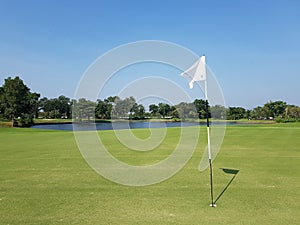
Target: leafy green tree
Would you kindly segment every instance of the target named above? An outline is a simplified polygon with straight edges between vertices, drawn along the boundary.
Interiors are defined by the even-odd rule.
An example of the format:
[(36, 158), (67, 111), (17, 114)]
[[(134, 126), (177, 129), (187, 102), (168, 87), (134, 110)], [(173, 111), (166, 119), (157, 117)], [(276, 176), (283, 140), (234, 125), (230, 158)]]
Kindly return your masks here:
[(264, 108), (266, 113), (266, 117), (269, 118), (283, 117), (285, 113), (285, 109), (287, 105), (286, 102), (281, 101), (277, 101), (273, 102), (271, 101), (265, 104), (264, 103)]
[(250, 119), (251, 117), (251, 110), (247, 109), (245, 113), (244, 118)]
[(109, 96), (108, 98), (104, 99), (104, 102), (112, 104), (113, 103), (118, 99), (121, 99), (117, 96)]
[(119, 97), (115, 96), (111, 96), (103, 100), (99, 99), (97, 101), (96, 110), (95, 108), (96, 113), (96, 117), (100, 119), (111, 119), (111, 115), (113, 106), (115, 105), (115, 101), (119, 101), (120, 99)]
[(201, 119), (205, 119), (206, 117), (206, 101), (201, 99), (195, 99), (193, 103), (195, 106), (196, 110), (198, 114), (198, 117)]
[(44, 113), (45, 115), (44, 110), (46, 105), (48, 101), (48, 98), (46, 97), (42, 97), (44, 98), (39, 99), (38, 105), (38, 109), (39, 113), (43, 115), (42, 117), (44, 117)]
[(16, 126), (18, 122), (22, 126), (27, 126), (33, 123), (33, 117), (37, 114), (38, 106), (38, 100), (40, 96), (38, 93), (34, 93), (30, 92), (30, 90), (17, 75), (15, 78), (8, 77), (4, 82), (3, 86), (1, 88), (0, 107), (2, 116), (12, 121), (12, 126)]
[(158, 113), (159, 107), (155, 104), (150, 104), (149, 106), (149, 110), (151, 114), (152, 117), (156, 117)]
[(251, 118), (256, 119), (266, 119), (267, 115), (265, 109), (263, 107), (259, 106), (251, 110), (250, 115)]
[[(176, 112), (177, 113), (179, 117), (178, 118), (186, 119), (189, 118), (197, 118), (198, 116), (198, 114), (195, 107), (194, 103), (190, 103), (182, 102), (175, 106)], [(176, 115), (174, 111), (173, 109), (172, 114), (175, 115)]]
[(300, 107), (292, 105), (290, 105), (286, 107), (286, 111), (285, 113), (286, 117), (294, 119), (298, 119), (299, 121), (300, 117)]
[(141, 104), (135, 104), (135, 106), (133, 108), (133, 113), (132, 118), (135, 119), (144, 119), (145, 117), (145, 107)]
[(226, 119), (226, 116), (227, 110), (224, 106), (220, 105), (215, 105), (209, 108), (209, 117), (213, 118), (214, 119), (222, 119), (222, 120)]
[(114, 102), (113, 108), (112, 111), (112, 118), (116, 119), (119, 118), (131, 118), (134, 111), (135, 105), (136, 107), (136, 102), (134, 98), (132, 96), (128, 98), (126, 98), (123, 100), (117, 97)]
[(70, 98), (67, 97), (63, 95), (62, 95), (58, 97), (58, 109), (59, 113), (62, 118), (70, 118), (71, 116), (71, 103)]
[(43, 113), (46, 118), (70, 118), (71, 116), (71, 101), (69, 98), (62, 95), (57, 98), (50, 99), (44, 98), (40, 99), (39, 104), (39, 109), (43, 111)]
[(102, 119), (107, 119), (108, 107), (107, 109), (108, 105), (106, 102), (105, 102), (99, 99), (97, 101), (96, 109), (95, 107), (96, 116), (97, 118)]
[(4, 114), (5, 108), (3, 102), (4, 104), (4, 92), (3, 87), (0, 87), (0, 118), (4, 118)]
[(171, 110), (171, 108), (169, 104), (163, 103), (159, 103), (158, 106), (158, 114), (159, 112), (162, 116), (164, 118), (168, 116), (170, 116)]
[(128, 111), (129, 109), (129, 119), (131, 119), (133, 114), (134, 114), (134, 112), (137, 108), (138, 106), (134, 98), (132, 96), (128, 98), (126, 98), (124, 99), (125, 103), (125, 109), (126, 107)]
[(84, 98), (80, 98), (77, 102), (77, 100), (73, 100), (72, 103), (72, 107), (73, 113), (72, 111), (73, 117), (73, 119), (81, 121), (82, 120), (86, 120), (94, 119), (95, 117), (95, 113), (96, 103), (92, 101), (88, 100)]
[(229, 107), (228, 112), (227, 119), (234, 120), (238, 120), (246, 117), (246, 109), (245, 109), (241, 107)]
[(31, 113), (29, 114), (33, 115), (34, 118), (37, 118), (38, 117), (39, 109), (39, 100), (40, 94), (36, 93), (31, 93), (29, 94), (30, 104), (29, 102), (30, 107), (31, 111), (30, 109)]
[(103, 100), (103, 101), (100, 99), (97, 100), (97, 105), (95, 111), (96, 109), (96, 117), (100, 119), (111, 119), (111, 115), (114, 104), (115, 106), (115, 101), (121, 100), (120, 99), (120, 98), (116, 96), (109, 96), (109, 97)]

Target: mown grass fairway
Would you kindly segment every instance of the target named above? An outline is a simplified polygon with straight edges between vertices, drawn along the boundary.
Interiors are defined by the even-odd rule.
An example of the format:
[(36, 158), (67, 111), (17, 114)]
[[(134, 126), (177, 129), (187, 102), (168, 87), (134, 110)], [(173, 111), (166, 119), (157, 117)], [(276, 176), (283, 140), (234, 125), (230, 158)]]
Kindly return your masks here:
[[(200, 174), (198, 167), (206, 141), (204, 126), (198, 149), (185, 167), (169, 180), (155, 185), (142, 187), (129, 187), (116, 184), (103, 178), (92, 170), (83, 159), (76, 145), (72, 132), (38, 130), (34, 129), (0, 128), (0, 224), (31, 224), (81, 224), (203, 224), (298, 224), (300, 219), (299, 213), (300, 209), (300, 124), (273, 124), (271, 125), (244, 125), (227, 127), (226, 134), (222, 148), (214, 163), (214, 182), (215, 200), (219, 195), (234, 175), (224, 173), (220, 168), (226, 168), (239, 170), (238, 174), (228, 188), (217, 201), (218, 208), (210, 208), (209, 181), (208, 170)], [(111, 151), (118, 155), (119, 144), (113, 141), (112, 131), (103, 131), (103, 140), (111, 143)], [(163, 148), (173, 145), (174, 137), (179, 133), (177, 128), (170, 128)], [(119, 157), (129, 158), (134, 162), (132, 150), (127, 153), (121, 153)], [(147, 153), (151, 161), (165, 156), (157, 157), (155, 151)], [(142, 137), (148, 135), (148, 130), (137, 130), (138, 135)], [(137, 157), (137, 164), (143, 162), (143, 158)]]

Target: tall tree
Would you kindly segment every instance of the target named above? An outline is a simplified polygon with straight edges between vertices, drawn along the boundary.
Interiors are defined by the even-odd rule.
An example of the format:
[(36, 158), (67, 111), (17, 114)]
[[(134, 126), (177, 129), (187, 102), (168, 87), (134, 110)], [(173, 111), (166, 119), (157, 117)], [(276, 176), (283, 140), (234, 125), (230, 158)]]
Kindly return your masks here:
[(209, 107), (209, 117), (210, 117), (214, 119), (226, 119), (226, 114), (227, 110), (224, 106), (220, 105), (215, 105), (211, 107)]
[(149, 106), (149, 110), (152, 116), (152, 117), (156, 117), (157, 116), (159, 107), (155, 104), (150, 104)]
[(98, 98), (97, 103), (95, 110), (96, 117), (100, 119), (108, 119), (107, 116), (108, 118), (107, 112), (108, 114), (108, 104), (106, 102), (99, 99)]
[(31, 93), (29, 89), (17, 75), (15, 78), (8, 77), (5, 81), (1, 89), (0, 106), (1, 112), (5, 118), (12, 120), (12, 126), (16, 125), (15, 122), (18, 117), (22, 125), (29, 125), (33, 122), (33, 118), (36, 114), (38, 109), (38, 98), (41, 96), (37, 93)]
[(109, 96), (108, 98), (104, 99), (104, 102), (106, 106), (106, 119), (111, 119), (112, 115), (111, 116), (113, 107), (115, 105), (115, 101), (118, 99), (121, 99), (117, 96)]
[(275, 118), (279, 116), (283, 117), (285, 113), (285, 109), (287, 105), (287, 103), (282, 101), (277, 101), (273, 102), (271, 101), (265, 104), (264, 103), (264, 108), (266, 112), (268, 118)]
[(135, 99), (131, 96), (132, 97), (126, 98), (123, 100), (119, 98), (116, 98), (114, 103), (112, 114), (114, 119), (119, 118), (131, 118), (131, 116), (133, 113), (134, 107), (136, 104), (136, 103)]
[(195, 99), (194, 102), (193, 102), (197, 111), (198, 115), (199, 118), (202, 119), (206, 118), (206, 101), (201, 99)]
[(71, 101), (69, 98), (62, 95), (57, 98), (49, 99), (45, 98), (40, 99), (39, 104), (40, 111), (41, 110), (43, 110), (43, 113), (46, 118), (70, 118), (71, 116)]
[(175, 111), (176, 109), (175, 113), (173, 109), (172, 113), (175, 117), (178, 113), (179, 118), (185, 119), (190, 118), (198, 118), (197, 111), (194, 104), (192, 103), (181, 102), (175, 106)]
[(247, 116), (246, 113), (246, 109), (245, 109), (241, 107), (229, 107), (228, 112), (227, 118), (233, 120), (238, 120), (246, 117)]
[(84, 98), (81, 98), (77, 100), (72, 100), (73, 119), (81, 121), (82, 120), (86, 120), (94, 119), (95, 117), (95, 113), (96, 103), (92, 101), (88, 100)]
[(285, 113), (286, 117), (296, 119), (300, 119), (300, 107), (292, 105), (290, 105), (286, 107)]
[(170, 115), (171, 111), (171, 108), (169, 104), (165, 103), (159, 103), (158, 106), (158, 111), (162, 116), (164, 118)]
[(3, 102), (4, 104), (4, 92), (3, 87), (0, 87), (0, 118), (4, 117), (4, 113), (5, 109)]
[(258, 119), (265, 119), (267, 117), (264, 107), (258, 106), (251, 110), (250, 115), (251, 118)]
[(132, 118), (135, 119), (144, 119), (145, 117), (145, 107), (141, 104), (135, 104), (135, 106), (133, 108), (133, 113)]

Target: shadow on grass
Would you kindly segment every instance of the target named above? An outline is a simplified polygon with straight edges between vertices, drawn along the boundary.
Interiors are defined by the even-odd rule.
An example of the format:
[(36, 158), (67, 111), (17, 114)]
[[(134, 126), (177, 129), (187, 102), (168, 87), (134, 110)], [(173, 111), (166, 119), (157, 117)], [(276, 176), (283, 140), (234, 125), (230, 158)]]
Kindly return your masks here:
[(217, 202), (226, 191), (229, 187), (237, 175), (239, 171), (240, 170), (231, 169), (223, 168), (219, 168), (223, 170), (224, 173), (225, 171), (225, 173), (234, 175), (231, 180), (230, 180), (226, 186), (216, 199), (214, 202), (214, 204)]

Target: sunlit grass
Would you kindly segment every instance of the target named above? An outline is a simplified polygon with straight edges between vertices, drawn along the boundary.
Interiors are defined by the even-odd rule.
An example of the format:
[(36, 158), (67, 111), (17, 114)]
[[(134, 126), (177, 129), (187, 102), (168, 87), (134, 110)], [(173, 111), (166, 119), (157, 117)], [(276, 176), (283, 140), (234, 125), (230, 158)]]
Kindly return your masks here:
[[(200, 138), (198, 146), (192, 158), (182, 170), (168, 180), (158, 184), (144, 187), (128, 187), (113, 183), (105, 179), (92, 170), (83, 159), (78, 149), (72, 132), (14, 128), (0, 128), (0, 224), (128, 224), (279, 224), (297, 224), (300, 218), (299, 214), (300, 208), (300, 183), (299, 179), (300, 171), (300, 124), (270, 124), (260, 125), (228, 126), (222, 148), (214, 163), (214, 194), (216, 199), (234, 175), (224, 173), (220, 168), (229, 168), (239, 170), (238, 174), (228, 188), (217, 201), (218, 208), (210, 208), (209, 181), (208, 171), (200, 173), (198, 167), (203, 152), (205, 148), (206, 138)], [(100, 131), (99, 135), (114, 156), (129, 163), (140, 165), (148, 164), (167, 157), (172, 151), (180, 133), (178, 128), (168, 128), (165, 140), (154, 151), (140, 152), (131, 150), (121, 144), (114, 135), (113, 131)], [(149, 135), (149, 129), (133, 130), (137, 137), (147, 139)], [(205, 128), (200, 128), (201, 132), (205, 132)]]

